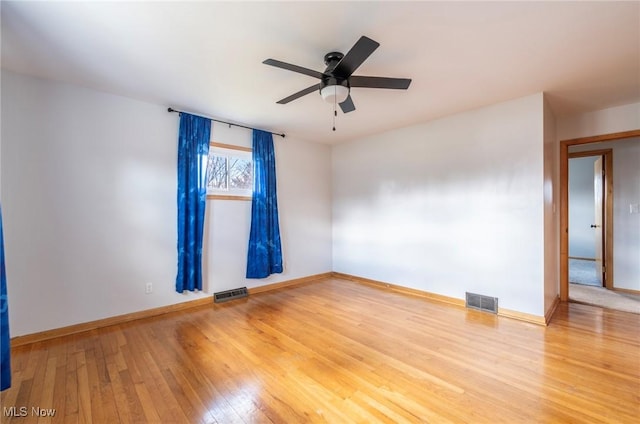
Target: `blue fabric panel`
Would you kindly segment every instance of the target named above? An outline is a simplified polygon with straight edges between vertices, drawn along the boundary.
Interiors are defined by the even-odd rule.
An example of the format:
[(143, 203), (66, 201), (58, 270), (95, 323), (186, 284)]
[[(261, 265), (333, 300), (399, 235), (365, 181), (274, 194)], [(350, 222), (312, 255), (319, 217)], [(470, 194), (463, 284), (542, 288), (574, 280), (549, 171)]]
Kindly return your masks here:
[(264, 278), (274, 273), (279, 273), (283, 272), (277, 201), (275, 154), (272, 133), (257, 130), (253, 130), (253, 162), (254, 184), (252, 201), (251, 222), (246, 278)]
[(176, 292), (202, 290), (202, 249), (206, 202), (207, 166), (211, 126), (211, 120), (181, 112), (178, 145), (178, 189), (177, 193), (178, 225), (178, 268), (176, 280)]
[(10, 340), (9, 325), (8, 303), (5, 266), (4, 251), (3, 232), (1, 208), (0, 209), (0, 297), (0, 390), (5, 390), (11, 386)]

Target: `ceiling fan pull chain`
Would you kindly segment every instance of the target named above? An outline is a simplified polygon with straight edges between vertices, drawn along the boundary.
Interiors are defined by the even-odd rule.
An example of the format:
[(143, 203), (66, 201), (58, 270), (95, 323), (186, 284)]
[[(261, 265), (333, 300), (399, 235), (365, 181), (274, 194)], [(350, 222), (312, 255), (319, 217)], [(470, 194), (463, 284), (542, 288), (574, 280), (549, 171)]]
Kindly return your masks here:
[[(336, 131), (335, 124), (336, 119), (337, 115), (336, 96), (334, 94), (334, 108), (333, 125), (333, 131)], [(335, 88), (334, 89), (335, 91)]]

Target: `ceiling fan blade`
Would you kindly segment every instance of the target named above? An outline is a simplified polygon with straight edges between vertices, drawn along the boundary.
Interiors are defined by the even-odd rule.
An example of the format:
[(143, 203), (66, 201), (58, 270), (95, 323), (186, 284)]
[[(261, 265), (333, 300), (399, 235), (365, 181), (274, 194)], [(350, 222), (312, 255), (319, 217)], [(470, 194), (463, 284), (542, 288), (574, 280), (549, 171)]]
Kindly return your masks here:
[(345, 113), (351, 112), (355, 110), (355, 106), (350, 95), (348, 95), (348, 96), (343, 102), (339, 103), (340, 106), (344, 114)]
[(291, 64), (280, 61), (273, 59), (266, 59), (262, 63), (272, 66), (299, 73), (320, 79), (324, 78), (324, 74), (320, 72), (306, 68)]
[(407, 89), (411, 83), (411, 79), (399, 78), (376, 77), (368, 76), (352, 76), (349, 80), (349, 85), (352, 87), (379, 88), (392, 89)]
[(337, 76), (343, 78), (348, 78), (377, 48), (380, 44), (373, 40), (363, 35), (336, 66), (333, 71), (334, 76)]
[(303, 96), (313, 92), (315, 91), (319, 91), (321, 87), (321, 84), (316, 84), (309, 87), (291, 95), (277, 102), (279, 104), (286, 104)]

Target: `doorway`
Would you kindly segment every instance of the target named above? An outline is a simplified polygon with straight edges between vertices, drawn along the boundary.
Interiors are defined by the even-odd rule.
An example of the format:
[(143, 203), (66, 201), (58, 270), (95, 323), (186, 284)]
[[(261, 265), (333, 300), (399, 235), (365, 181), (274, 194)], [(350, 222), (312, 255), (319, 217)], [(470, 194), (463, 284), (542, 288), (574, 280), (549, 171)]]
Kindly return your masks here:
[[(602, 142), (607, 142), (631, 138), (640, 137), (640, 130), (634, 130), (622, 132), (560, 141), (560, 255), (560, 300), (566, 302), (569, 298), (569, 189), (568, 184), (569, 172), (569, 147), (574, 146)], [(610, 241), (607, 248), (606, 242), (604, 251), (605, 273), (605, 283), (607, 288), (612, 288), (613, 280), (613, 245)], [(604, 231), (605, 243), (607, 238), (611, 241), (613, 240), (613, 226), (611, 221), (607, 224), (605, 216)], [(613, 202), (612, 196), (608, 196), (612, 206)], [(605, 199), (605, 208), (608, 203)], [(613, 214), (609, 214), (610, 220)]]
[(612, 179), (613, 173), (612, 149), (575, 152), (569, 152), (568, 188), (569, 240), (568, 262), (569, 274), (569, 283), (600, 287), (612, 288), (613, 255), (612, 246), (613, 189)]

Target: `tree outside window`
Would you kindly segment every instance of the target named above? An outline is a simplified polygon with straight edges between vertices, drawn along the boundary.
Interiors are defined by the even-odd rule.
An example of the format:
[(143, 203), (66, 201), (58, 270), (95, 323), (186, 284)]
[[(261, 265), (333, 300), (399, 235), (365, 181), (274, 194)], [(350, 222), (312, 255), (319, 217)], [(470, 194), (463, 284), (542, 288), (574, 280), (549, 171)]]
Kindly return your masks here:
[(234, 146), (222, 145), (218, 143), (211, 143), (209, 154), (207, 169), (207, 176), (208, 180), (207, 189), (209, 197), (222, 197), (227, 198), (233, 196), (244, 198), (251, 195), (253, 183), (253, 167), (251, 149), (245, 148), (237, 148)]

